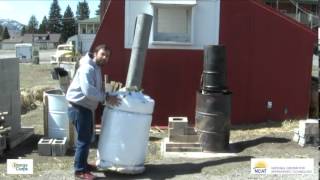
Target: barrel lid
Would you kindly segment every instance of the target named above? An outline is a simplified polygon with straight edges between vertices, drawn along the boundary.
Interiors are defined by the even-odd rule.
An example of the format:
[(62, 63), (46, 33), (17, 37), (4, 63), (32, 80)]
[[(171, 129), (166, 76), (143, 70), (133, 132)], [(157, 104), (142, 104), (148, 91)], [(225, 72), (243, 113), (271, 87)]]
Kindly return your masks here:
[(151, 114), (153, 113), (155, 101), (149, 96), (142, 93), (142, 92), (129, 91), (119, 92), (120, 91), (109, 94), (111, 95), (117, 95), (121, 100), (121, 104), (118, 106), (112, 106), (109, 104), (107, 104), (108, 108), (112, 109), (117, 110), (135, 113), (147, 114)]

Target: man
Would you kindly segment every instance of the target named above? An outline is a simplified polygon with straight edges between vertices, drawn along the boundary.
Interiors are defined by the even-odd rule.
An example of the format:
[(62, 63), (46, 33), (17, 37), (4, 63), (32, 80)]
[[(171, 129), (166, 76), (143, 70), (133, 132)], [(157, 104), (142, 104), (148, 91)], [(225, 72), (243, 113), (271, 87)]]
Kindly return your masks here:
[(88, 164), (87, 160), (89, 152), (89, 148), (93, 132), (93, 115), (99, 103), (103, 103), (106, 99), (110, 105), (119, 105), (120, 101), (116, 96), (110, 96), (106, 95), (103, 84), (101, 73), (101, 67), (107, 63), (111, 54), (111, 50), (104, 45), (98, 45), (94, 50), (93, 54), (86, 54), (80, 61), (80, 66), (74, 78), (67, 91), (66, 98), (68, 100), (70, 105), (68, 111), (69, 119), (71, 120), (75, 127), (77, 134), (75, 157), (74, 165), (76, 178), (85, 179), (94, 179), (94, 176), (89, 172), (96, 167), (92, 165)]

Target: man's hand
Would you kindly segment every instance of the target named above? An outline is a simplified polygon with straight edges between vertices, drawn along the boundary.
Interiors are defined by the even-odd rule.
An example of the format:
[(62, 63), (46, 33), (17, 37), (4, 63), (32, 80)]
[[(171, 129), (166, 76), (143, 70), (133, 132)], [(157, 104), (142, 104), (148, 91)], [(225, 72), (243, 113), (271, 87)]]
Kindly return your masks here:
[(119, 98), (115, 95), (111, 96), (113, 95), (109, 95), (106, 100), (108, 104), (110, 104), (112, 106), (119, 106), (121, 103), (121, 99)]

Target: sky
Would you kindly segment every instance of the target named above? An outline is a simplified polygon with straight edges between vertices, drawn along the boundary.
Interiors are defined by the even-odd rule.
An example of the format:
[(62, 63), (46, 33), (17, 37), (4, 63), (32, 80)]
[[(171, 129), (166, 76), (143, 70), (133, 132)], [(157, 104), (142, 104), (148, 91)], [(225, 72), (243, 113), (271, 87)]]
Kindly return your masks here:
[[(53, 1), (54, 0), (0, 0), (0, 19), (10, 19), (15, 20), (25, 25), (27, 25), (31, 16), (35, 15), (39, 23), (40, 24), (44, 16), (49, 17), (49, 13), (51, 5)], [(68, 4), (71, 8), (75, 16), (78, 3), (79, 2), (83, 2), (83, 0), (58, 0), (58, 3), (61, 9), (59, 13), (63, 16), (64, 13)], [(95, 16), (95, 12), (98, 8), (98, 6), (100, 2), (100, 0), (86, 0), (89, 6), (90, 12), (90, 17), (94, 17)]]

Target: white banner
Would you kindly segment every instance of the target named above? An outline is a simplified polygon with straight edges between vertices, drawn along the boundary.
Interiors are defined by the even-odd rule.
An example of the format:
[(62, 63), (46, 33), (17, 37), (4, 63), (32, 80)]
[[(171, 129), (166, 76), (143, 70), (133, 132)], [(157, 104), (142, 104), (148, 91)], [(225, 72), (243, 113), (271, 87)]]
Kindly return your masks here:
[(7, 159), (7, 174), (33, 174), (33, 159)]
[(313, 174), (314, 172), (314, 159), (309, 158), (301, 159), (283, 159), (263, 158), (255, 158), (251, 159), (251, 174)]

